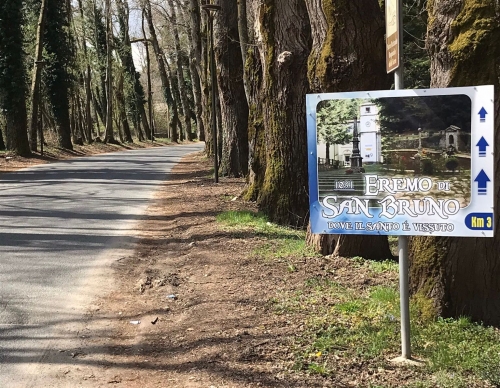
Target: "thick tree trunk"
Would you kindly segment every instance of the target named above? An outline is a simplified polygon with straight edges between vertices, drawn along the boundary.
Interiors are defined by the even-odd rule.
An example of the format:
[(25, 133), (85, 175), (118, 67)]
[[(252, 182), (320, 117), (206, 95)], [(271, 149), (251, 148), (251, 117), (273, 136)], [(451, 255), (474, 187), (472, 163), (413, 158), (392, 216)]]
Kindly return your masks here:
[(256, 179), (253, 184), (262, 183), (262, 187), (250, 191), (258, 191), (258, 204), (269, 216), (271, 220), (279, 223), (304, 227), (308, 210), (307, 187), (307, 152), (305, 112), (304, 99), (309, 90), (307, 79), (307, 57), (310, 51), (311, 41), (310, 27), (307, 18), (307, 12), (303, 0), (265, 0), (254, 5), (255, 23), (255, 33), (257, 37), (263, 72), (262, 82), (261, 105), (255, 108), (263, 112), (263, 124), (265, 129), (266, 161), (265, 172), (262, 180)]
[(385, 64), (384, 21), (383, 14), (377, 0), (363, 0), (347, 2), (342, 0), (306, 0), (313, 37), (313, 46), (309, 57), (308, 70), (308, 76), (311, 88), (315, 92), (332, 92), (385, 89), (390, 86), (389, 78), (386, 73)]
[(49, 0), (47, 4), (47, 17), (44, 33), (45, 48), (51, 59), (46, 67), (46, 76), (47, 92), (49, 96), (57, 136), (58, 146), (67, 149), (73, 149), (71, 138), (69, 99), (70, 81), (68, 71), (68, 64), (71, 54), (69, 34), (69, 21), (66, 4), (55, 0)]
[[(383, 15), (377, 0), (362, 0), (354, 2), (347, 2), (339, 0), (306, 0), (307, 7), (312, 30), (313, 44), (308, 63), (308, 76), (311, 89), (315, 92), (333, 92), (365, 90), (389, 89), (390, 83), (385, 67), (384, 24)], [(375, 259), (386, 259), (392, 257), (386, 236), (366, 236), (308, 235), (308, 242), (324, 254), (335, 254), (346, 257), (359, 256)]]
[(249, 149), (249, 173), (248, 177), (249, 187), (245, 195), (245, 198), (252, 201), (256, 201), (259, 196), (260, 189), (263, 185), (266, 165), (266, 149), (264, 131), (264, 124), (262, 108), (260, 104), (260, 94), (262, 87), (262, 82), (263, 72), (259, 52), (256, 46), (252, 45), (247, 53), (247, 59), (244, 70), (246, 74), (246, 78), (252, 82), (248, 82), (248, 96), (249, 114), (248, 127)]
[[(500, 319), (500, 236), (497, 231), (495, 238), (477, 238), (415, 237), (410, 240), (410, 284), (411, 292), (418, 295), (417, 299), (430, 298), (437, 314), (447, 317), (469, 316), (476, 320), (489, 324), (500, 325)], [(427, 47), (431, 56), (431, 87), (440, 87), (491, 84), (495, 85), (495, 147), (500, 145), (500, 31), (500, 4), (493, 0), (442, 0), (428, 3), (429, 18)], [(495, 209), (500, 209), (500, 153), (495, 152)], [(495, 217), (495, 225), (500, 225), (500, 214), (497, 210)]]
[(22, 18), (22, 6), (21, 2), (2, 2), (0, 5), (0, 14), (2, 18), (0, 26), (0, 108), (6, 121), (5, 138), (7, 149), (23, 156), (28, 156), (30, 153), (30, 147), (27, 134), (27, 121), (26, 100), (25, 73), (23, 49)]
[(248, 108), (243, 81), (243, 65), (238, 38), (237, 4), (233, 1), (224, 2), (215, 20), (215, 39), (214, 43), (216, 60), (218, 69), (217, 74), (222, 122), (222, 140), (221, 175), (238, 177), (247, 175), (248, 171)]

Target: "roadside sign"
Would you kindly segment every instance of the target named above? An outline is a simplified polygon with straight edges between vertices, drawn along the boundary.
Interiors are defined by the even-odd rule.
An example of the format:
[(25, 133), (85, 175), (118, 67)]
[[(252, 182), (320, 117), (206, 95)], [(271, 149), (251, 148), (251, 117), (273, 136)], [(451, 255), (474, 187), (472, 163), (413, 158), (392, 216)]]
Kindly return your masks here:
[(399, 22), (399, 0), (386, 0), (385, 3), (386, 36), (386, 64), (387, 74), (397, 69), (400, 65), (400, 45)]
[[(310, 218), (313, 233), (415, 236), (415, 235), (489, 237), (494, 235), (494, 180), (493, 131), (494, 126), (493, 85), (457, 88), (336, 93), (307, 95), (307, 106)], [(345, 144), (335, 144), (335, 139), (343, 139)]]

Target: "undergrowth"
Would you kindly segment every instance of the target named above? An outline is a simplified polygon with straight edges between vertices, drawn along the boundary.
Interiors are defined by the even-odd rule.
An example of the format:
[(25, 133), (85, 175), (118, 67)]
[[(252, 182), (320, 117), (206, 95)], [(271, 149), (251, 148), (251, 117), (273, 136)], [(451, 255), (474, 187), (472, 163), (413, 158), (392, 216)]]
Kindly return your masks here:
[[(389, 360), (400, 355), (400, 327), (399, 294), (396, 281), (389, 280), (382, 284), (361, 286), (344, 283), (342, 278), (321, 275), (310, 277), (292, 289), (282, 291), (270, 299), (271, 310), (278, 314), (293, 317), (300, 322), (290, 351), (294, 359), (292, 369), (329, 377), (337, 374), (341, 364), (356, 363), (368, 370), (374, 371), (394, 368)], [(428, 319), (416, 303), (410, 303), (412, 356), (423, 361), (423, 366), (418, 368), (418, 377), (396, 385), (417, 388), (444, 387), (456, 388), (500, 386), (500, 330), (475, 323), (465, 317), (457, 319)], [(249, 233), (261, 237), (265, 242), (251, 253), (267, 260), (288, 262), (287, 271), (294, 272), (293, 257), (310, 257), (315, 254), (305, 244), (305, 232), (286, 228), (270, 223), (264, 215), (256, 212), (223, 212), (216, 219), (233, 234)], [(349, 271), (358, 271), (370, 277), (384, 279), (385, 274), (397, 275), (398, 265), (395, 261), (374, 262), (358, 257), (349, 260)], [(369, 385), (374, 388), (383, 385)], [(396, 242), (392, 240), (393, 250)], [(394, 279), (395, 275), (386, 278)]]

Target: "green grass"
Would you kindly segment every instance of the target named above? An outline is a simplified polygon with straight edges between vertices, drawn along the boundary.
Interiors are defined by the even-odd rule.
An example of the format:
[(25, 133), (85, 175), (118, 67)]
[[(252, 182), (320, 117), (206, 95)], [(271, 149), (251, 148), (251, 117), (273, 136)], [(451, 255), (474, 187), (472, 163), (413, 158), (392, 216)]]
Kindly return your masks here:
[[(265, 239), (266, 241), (260, 246), (252, 251), (253, 254), (259, 256), (265, 260), (280, 259), (280, 260), (297, 257), (314, 256), (317, 254), (305, 244), (305, 232), (301, 230), (297, 230), (280, 226), (269, 222), (266, 216), (259, 212), (243, 211), (228, 211), (219, 214), (216, 218), (217, 222), (227, 227), (229, 231), (232, 231), (235, 237), (244, 233), (250, 233)], [(296, 269), (293, 263), (287, 262), (287, 270), (294, 273)]]
[(156, 137), (155, 135), (154, 140), (156, 143), (167, 144), (171, 144), (171, 139), (167, 137)]
[[(294, 369), (325, 376), (334, 375), (339, 361), (360, 360), (374, 367), (388, 367), (388, 359), (400, 354), (400, 328), (399, 295), (397, 287), (388, 285), (356, 288), (324, 276), (314, 276), (306, 280), (301, 288), (291, 291), (282, 291), (270, 300), (270, 309), (278, 314), (295, 315), (303, 321), (302, 330), (296, 333), (294, 345), (291, 350), (294, 356)], [(411, 327), (412, 355), (425, 361), (419, 381), (407, 381), (402, 386), (418, 388), (444, 387), (457, 388), (476, 386), (485, 386), (486, 382), (494, 386), (500, 386), (500, 331), (474, 323), (467, 318), (451, 319), (425, 320), (417, 304), (411, 304)], [(217, 216), (217, 222), (237, 237), (259, 236), (265, 241), (252, 253), (266, 260), (274, 260), (285, 263), (284, 271), (293, 272), (297, 270), (293, 258), (298, 256), (302, 257), (315, 254), (305, 245), (305, 232), (282, 227), (269, 222), (263, 214), (249, 211), (223, 212)], [(373, 275), (385, 273), (397, 274), (398, 264), (391, 260), (376, 262), (357, 257), (352, 259), (353, 271), (363, 268)]]
[(220, 214), (216, 216), (217, 222), (224, 224), (230, 227), (250, 228), (267, 229), (268, 223), (266, 216), (262, 214), (248, 211), (227, 211)]
[(382, 261), (371, 261), (369, 265), (370, 269), (375, 273), (379, 273), (390, 272), (397, 273), (399, 269), (398, 263), (394, 261), (390, 260), (386, 260)]
[[(394, 287), (376, 286), (361, 291), (324, 279), (311, 278), (306, 281), (303, 289), (290, 294), (283, 293), (273, 300), (275, 311), (280, 314), (288, 314), (299, 313), (305, 317), (304, 331), (296, 336), (295, 364), (294, 369), (302, 370), (323, 375), (334, 374), (338, 357), (348, 360), (354, 358), (364, 360), (374, 366), (387, 366), (387, 359), (400, 354), (399, 292)], [(414, 356), (425, 361), (425, 366), (421, 369), (428, 378), (409, 383), (405, 386), (418, 387), (468, 387), (477, 384), (484, 386), (485, 382), (500, 387), (500, 330), (473, 323), (468, 318), (452, 319), (442, 319), (424, 322), (419, 321), (419, 313), (416, 306), (412, 304), (412, 352)]]

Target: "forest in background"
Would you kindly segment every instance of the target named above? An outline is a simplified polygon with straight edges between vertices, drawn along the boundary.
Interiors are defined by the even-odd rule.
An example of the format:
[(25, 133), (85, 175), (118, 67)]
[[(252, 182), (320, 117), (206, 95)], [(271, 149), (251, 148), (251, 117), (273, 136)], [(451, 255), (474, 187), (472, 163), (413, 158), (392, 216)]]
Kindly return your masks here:
[[(37, 152), (41, 135), (65, 149), (98, 140), (111, 143), (150, 140), (157, 134), (167, 135), (173, 142), (198, 139), (206, 142), (206, 153), (212, 157), (212, 113), (217, 115), (218, 146), (221, 176), (248, 177), (246, 199), (255, 201), (271, 221), (301, 228), (307, 227), (308, 215), (305, 97), (306, 93), (391, 89), (392, 78), (385, 72), (385, 58), (383, 1), (367, 0), (348, 2), (333, 0), (237, 0), (213, 2), (221, 8), (213, 14), (217, 113), (212, 112), (211, 80), (209, 53), (209, 15), (198, 0), (20, 0), (0, 3), (0, 124), (2, 131), (0, 147), (23, 156)], [(405, 84), (407, 88), (441, 87), (489, 84), (499, 85), (500, 13), (498, 2), (473, 0), (404, 0), (404, 44)], [(499, 248), (499, 239), (471, 239), (421, 237), (410, 239), (412, 292), (442, 316), (466, 314), (488, 323), (500, 323)], [(386, 258), (390, 255), (387, 238), (366, 236), (310, 236), (308, 242), (325, 254)], [(135, 68), (133, 45), (143, 47), (143, 68)], [(476, 258), (463, 264), (463, 255)], [(131, 29), (132, 19), (140, 28)]]

